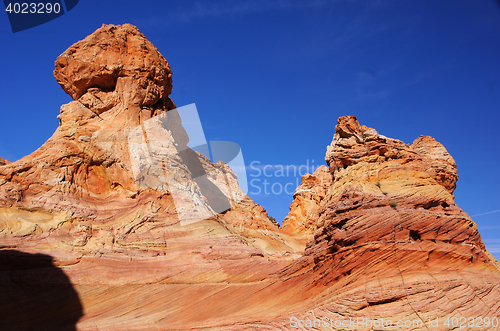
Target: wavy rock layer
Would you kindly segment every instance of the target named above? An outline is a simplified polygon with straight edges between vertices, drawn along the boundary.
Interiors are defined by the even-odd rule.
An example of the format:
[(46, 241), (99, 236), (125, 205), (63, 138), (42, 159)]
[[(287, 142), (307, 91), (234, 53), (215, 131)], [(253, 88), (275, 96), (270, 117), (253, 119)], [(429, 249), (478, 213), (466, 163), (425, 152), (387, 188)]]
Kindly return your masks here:
[(373, 129), (360, 125), (354, 116), (339, 118), (335, 135), (325, 157), (334, 179), (319, 207), (319, 216), (310, 228), (314, 233), (308, 242), (303, 257), (293, 262), (283, 277), (291, 276), (309, 278), (311, 289), (326, 289), (308, 305), (311, 310), (304, 314), (295, 313), (305, 319), (323, 315), (337, 321), (349, 316), (357, 318), (389, 318), (393, 321), (402, 320), (421, 320), (424, 326), (437, 317), (445, 321), (447, 317), (498, 316), (500, 288), (498, 270), (494, 265), (496, 261), (486, 251), (475, 224), (454, 202), (452, 193), (458, 179), (455, 162), (443, 146), (432, 138), (421, 136), (410, 146), (400, 141), (381, 136)]
[[(61, 87), (75, 100), (61, 107), (60, 125), (52, 137), (35, 152), (13, 163), (0, 161), (0, 282), (5, 288), (14, 282), (20, 289), (50, 284), (64, 288), (73, 301), (75, 290), (81, 303), (72, 303), (70, 308), (60, 309), (60, 304), (42, 307), (59, 322), (78, 319), (77, 330), (166, 330), (205, 329), (209, 330), (294, 329), (291, 319), (329, 318), (340, 321), (356, 318), (418, 320), (425, 324), (413, 329), (426, 329), (428, 319), (455, 317), (492, 317), (500, 315), (500, 272), (485, 248), (474, 222), (454, 203), (452, 194), (458, 178), (455, 162), (443, 146), (430, 137), (419, 137), (411, 146), (378, 134), (375, 130), (360, 125), (355, 117), (340, 117), (332, 144), (327, 148), (326, 165), (302, 179), (282, 228), (278, 229), (265, 212), (239, 189), (235, 175), (225, 163), (214, 163), (186, 146), (189, 140), (171, 99), (172, 73), (166, 60), (133, 25), (106, 25), (68, 49), (56, 61), (54, 74)], [(20, 297), (0, 295), (0, 308), (9, 311), (38, 311), (24, 314), (23, 326), (39, 325), (40, 309), (24, 292)], [(12, 261), (28, 253), (43, 257), (43, 264), (18, 262), (12, 270)], [(14, 318), (0, 320), (0, 329), (18, 327)], [(343, 329), (372, 329), (367, 324)], [(57, 266), (64, 274), (40, 266)], [(67, 289), (68, 278), (74, 289)]]

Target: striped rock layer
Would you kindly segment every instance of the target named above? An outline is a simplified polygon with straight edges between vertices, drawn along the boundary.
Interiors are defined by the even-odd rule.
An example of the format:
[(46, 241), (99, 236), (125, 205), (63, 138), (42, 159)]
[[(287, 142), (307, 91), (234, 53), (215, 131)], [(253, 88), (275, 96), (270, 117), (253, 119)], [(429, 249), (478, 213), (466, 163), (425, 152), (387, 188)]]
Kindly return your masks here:
[[(381, 135), (349, 116), (339, 118), (331, 145), (327, 147), (326, 165), (304, 176), (281, 228), (270, 220), (264, 208), (252, 201), (239, 187), (236, 176), (226, 164), (213, 162), (187, 147), (189, 139), (169, 95), (172, 89), (172, 73), (167, 61), (136, 27), (126, 24), (121, 26), (105, 25), (64, 52), (55, 63), (54, 77), (74, 101), (61, 107), (60, 125), (52, 137), (35, 152), (13, 163), (0, 159), (0, 285), (4, 290), (0, 296), (0, 329), (155, 330), (272, 330), (317, 329), (370, 330), (380, 328), (380, 320), (411, 323), (406, 329), (427, 330), (438, 320), (437, 330), (449, 330), (445, 320), (479, 317), (491, 319), (500, 317), (500, 273), (497, 262), (486, 250), (475, 223), (455, 204), (453, 194), (458, 178), (455, 161), (441, 144), (423, 135), (410, 145)], [(149, 167), (137, 168), (137, 156), (147, 156)], [(167, 177), (182, 183), (181, 187), (165, 184)], [(223, 209), (215, 200), (227, 203)]]

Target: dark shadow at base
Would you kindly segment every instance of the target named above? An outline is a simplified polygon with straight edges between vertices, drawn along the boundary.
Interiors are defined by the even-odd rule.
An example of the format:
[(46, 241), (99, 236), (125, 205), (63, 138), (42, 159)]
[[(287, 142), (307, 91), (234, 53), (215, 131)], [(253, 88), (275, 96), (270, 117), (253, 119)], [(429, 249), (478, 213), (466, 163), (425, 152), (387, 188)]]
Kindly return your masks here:
[(31, 254), (13, 250), (0, 250), (0, 330), (27, 330), (40, 331), (59, 330), (64, 331), (76, 330), (76, 323), (83, 314), (83, 310), (77, 293), (74, 289), (69, 279), (62, 270), (56, 267), (51, 256), (42, 254)]

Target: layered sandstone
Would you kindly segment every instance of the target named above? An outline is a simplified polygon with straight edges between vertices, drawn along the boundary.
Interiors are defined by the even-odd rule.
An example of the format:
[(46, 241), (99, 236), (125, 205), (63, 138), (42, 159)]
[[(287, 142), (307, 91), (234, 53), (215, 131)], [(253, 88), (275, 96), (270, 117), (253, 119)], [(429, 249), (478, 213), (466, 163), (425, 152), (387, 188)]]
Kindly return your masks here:
[(321, 204), (313, 228), (314, 233), (307, 244), (303, 257), (297, 260), (285, 274), (312, 278), (316, 288), (323, 287), (328, 288), (314, 301), (316, 305), (301, 318), (311, 318), (315, 315), (327, 316), (336, 321), (344, 316), (386, 318), (394, 320), (421, 320), (424, 324), (430, 319), (454, 316), (498, 316), (500, 307), (498, 303), (500, 283), (496, 262), (486, 251), (475, 224), (454, 202), (453, 192), (458, 178), (455, 162), (443, 146), (431, 137), (421, 136), (411, 145), (380, 135), (373, 129), (360, 125), (354, 116), (339, 117), (334, 137), (325, 158), (333, 176), (333, 182)]
[[(56, 61), (55, 78), (74, 101), (61, 107), (60, 125), (52, 137), (35, 152), (13, 163), (0, 161), (0, 285), (20, 291), (0, 295), (0, 308), (10, 312), (23, 311), (23, 326), (37, 326), (45, 313), (67, 326), (77, 320), (77, 330), (200, 330), (293, 329), (289, 319), (330, 318), (334, 321), (360, 317), (424, 321), (423, 330), (429, 318), (466, 317), (492, 317), (500, 315), (500, 273), (493, 258), (485, 249), (476, 225), (454, 202), (453, 192), (458, 178), (455, 162), (443, 146), (430, 137), (421, 136), (411, 145), (383, 136), (373, 129), (360, 125), (354, 116), (340, 117), (325, 159), (328, 164), (303, 177), (281, 230), (269, 218), (264, 208), (252, 201), (239, 187), (237, 177), (225, 163), (213, 162), (188, 147), (189, 139), (170, 96), (173, 76), (167, 61), (134, 25), (105, 25), (64, 52)], [(59, 303), (47, 300), (53, 292), (40, 292), (44, 311), (22, 289), (43, 288), (49, 285), (60, 297)], [(0, 329), (20, 327), (15, 313), (0, 322)], [(372, 329), (360, 326), (351, 329)]]
[(323, 201), (329, 188), (332, 183), (332, 177), (327, 166), (322, 165), (312, 174), (306, 174), (301, 178), (301, 183), (294, 193), (293, 198), (294, 199), (290, 207), (290, 212), (283, 221), (282, 232), (287, 233), (296, 237), (302, 237), (307, 239), (316, 231), (315, 224), (319, 217), (319, 208)]
[[(13, 163), (0, 165), (0, 241), (3, 247), (16, 249), (29, 253), (42, 253), (55, 258), (54, 264), (63, 268), (81, 297), (82, 304), (89, 313), (81, 318), (82, 328), (95, 325), (94, 314), (102, 316), (102, 326), (127, 324), (137, 308), (121, 300), (147, 284), (152, 284), (143, 297), (165, 296), (165, 284), (213, 283), (225, 285), (227, 281), (250, 282), (265, 278), (270, 268), (274, 272), (278, 266), (270, 257), (294, 254), (295, 250), (278, 234), (269, 237), (266, 232), (278, 230), (264, 209), (256, 204), (239, 189), (236, 176), (226, 164), (214, 163), (187, 147), (189, 140), (169, 95), (171, 90), (171, 71), (166, 60), (136, 27), (127, 24), (122, 26), (105, 25), (88, 37), (72, 46), (56, 60), (54, 75), (62, 87), (75, 100), (61, 107), (60, 126), (49, 140), (33, 153)], [(250, 274), (241, 274), (240, 270), (254, 267), (260, 260), (265, 271), (256, 270)], [(151, 307), (143, 306), (144, 314), (150, 318)], [(111, 300), (110, 306), (104, 308), (98, 303)], [(116, 321), (119, 315), (127, 316), (120, 321)], [(113, 287), (116, 295), (108, 296)], [(113, 309), (124, 309), (118, 314)]]

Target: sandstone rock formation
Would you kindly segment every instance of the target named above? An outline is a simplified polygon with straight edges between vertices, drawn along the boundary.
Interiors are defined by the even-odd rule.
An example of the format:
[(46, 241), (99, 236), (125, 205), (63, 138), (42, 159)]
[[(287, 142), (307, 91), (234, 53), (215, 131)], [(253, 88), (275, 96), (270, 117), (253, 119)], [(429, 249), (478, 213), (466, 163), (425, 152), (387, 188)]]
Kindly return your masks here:
[[(333, 175), (333, 181), (320, 205), (317, 219), (311, 229), (314, 233), (308, 243), (304, 253), (284, 275), (310, 277), (315, 288), (328, 288), (315, 301), (316, 306), (302, 315), (302, 319), (324, 316), (337, 320), (346, 316), (388, 318), (392, 320), (421, 320), (425, 326), (427, 321), (438, 316), (445, 322), (447, 317), (499, 316), (499, 282), (496, 261), (486, 252), (475, 223), (454, 202), (453, 192), (458, 178), (455, 162), (443, 146), (432, 138), (421, 136), (410, 146), (398, 140), (379, 135), (375, 130), (359, 124), (355, 116), (340, 117), (332, 143), (328, 148), (325, 158)], [(441, 329), (448, 329), (444, 324), (440, 324)]]
[[(69, 279), (82, 303), (73, 303), (77, 311), (59, 310), (57, 305), (42, 307), (53, 316), (83, 313), (77, 324), (77, 330), (255, 330), (296, 329), (290, 322), (330, 318), (330, 323), (360, 318), (423, 321), (412, 329), (428, 329), (428, 319), (440, 318), (439, 330), (450, 329), (443, 324), (446, 317), (500, 317), (500, 273), (493, 258), (485, 249), (476, 225), (454, 202), (453, 192), (458, 177), (454, 160), (440, 143), (423, 135), (411, 145), (380, 135), (373, 129), (360, 125), (354, 116), (340, 117), (325, 158), (328, 166), (319, 167), (313, 175), (304, 175), (281, 230), (270, 220), (265, 210), (240, 191), (234, 172), (224, 163), (214, 163), (187, 146), (189, 139), (170, 96), (173, 76), (166, 60), (134, 25), (105, 25), (64, 52), (56, 61), (55, 78), (74, 101), (61, 107), (60, 125), (52, 137), (35, 152), (13, 163), (0, 162), (0, 258), (0, 284), (7, 287), (15, 276), (18, 284), (45, 283), (60, 287), (61, 278), (33, 266), (10, 270), (11, 260), (20, 254), (51, 256), (53, 265), (60, 268)], [(344, 327), (327, 326), (322, 329), (362, 330), (375, 328), (362, 324)], [(25, 307), (26, 294), (12, 298), (12, 307)], [(0, 320), (0, 329), (16, 329), (15, 319)], [(28, 318), (23, 325), (40, 327)]]
[(307, 239), (316, 231), (315, 224), (319, 217), (319, 208), (325, 197), (328, 190), (332, 183), (332, 177), (327, 166), (322, 165), (316, 170), (313, 175), (306, 174), (302, 177), (301, 184), (295, 191), (293, 197), (294, 199), (290, 207), (290, 212), (283, 221), (282, 232), (292, 235), (296, 237), (301, 237)]

